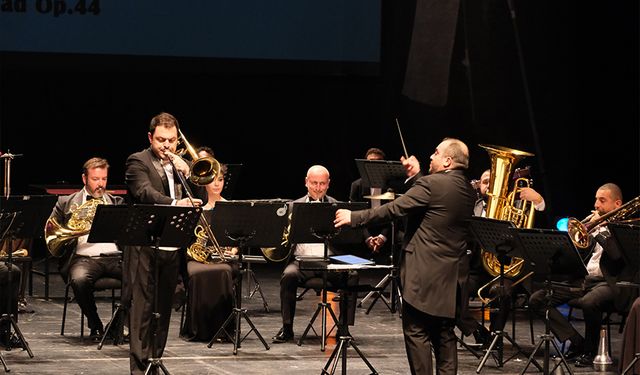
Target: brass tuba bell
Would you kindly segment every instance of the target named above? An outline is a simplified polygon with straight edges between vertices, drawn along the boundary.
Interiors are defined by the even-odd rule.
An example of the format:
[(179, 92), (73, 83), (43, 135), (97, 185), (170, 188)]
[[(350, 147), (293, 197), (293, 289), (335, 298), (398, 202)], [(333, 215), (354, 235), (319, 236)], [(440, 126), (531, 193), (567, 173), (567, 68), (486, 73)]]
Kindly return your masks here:
[[(501, 146), (480, 144), (479, 146), (488, 151), (491, 161), (490, 181), (487, 193), (486, 217), (501, 220), (512, 221), (519, 228), (531, 228), (533, 224), (533, 205), (524, 210), (514, 206), (514, 201), (517, 194), (522, 187), (517, 186), (517, 181), (513, 192), (509, 193), (509, 185), (512, 174), (512, 169), (521, 159), (535, 155), (528, 152), (522, 151)], [(481, 250), (482, 263), (486, 271), (493, 277), (500, 275), (500, 261), (489, 251)], [(514, 277), (521, 273), (523, 265), (521, 258), (512, 257), (510, 265), (505, 265), (505, 276)]]

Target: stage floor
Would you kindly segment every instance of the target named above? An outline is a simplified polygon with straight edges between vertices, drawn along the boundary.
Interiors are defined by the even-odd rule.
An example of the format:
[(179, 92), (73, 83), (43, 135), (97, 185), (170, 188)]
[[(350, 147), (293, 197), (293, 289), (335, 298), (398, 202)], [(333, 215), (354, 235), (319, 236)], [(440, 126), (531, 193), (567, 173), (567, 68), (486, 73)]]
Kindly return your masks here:
[[(231, 343), (215, 343), (209, 349), (206, 342), (187, 342), (179, 338), (180, 312), (173, 312), (168, 342), (162, 360), (171, 374), (287, 374), (321, 373), (336, 345), (334, 334), (329, 338), (324, 353), (320, 349), (320, 340), (311, 331), (300, 347), (296, 344), (316, 309), (320, 298), (313, 292), (306, 293), (303, 300), (299, 302), (294, 326), (296, 343), (271, 344), (271, 338), (281, 326), (279, 299), (279, 266), (254, 263), (253, 268), (270, 309), (266, 313), (259, 292), (247, 299), (249, 289), (245, 278), (243, 305), (249, 317), (271, 348), (267, 351), (254, 332), (248, 335), (234, 356)], [(99, 351), (96, 344), (80, 338), (80, 315), (78, 306), (74, 303), (69, 304), (65, 335), (60, 335), (63, 306), (64, 285), (59, 275), (51, 275), (50, 299), (44, 299), (44, 282), (41, 276), (34, 275), (33, 297), (28, 297), (28, 308), (34, 312), (20, 313), (18, 324), (35, 356), (31, 359), (24, 350), (1, 351), (12, 374), (125, 374), (129, 372), (128, 344), (114, 346), (109, 342)], [(409, 374), (401, 329), (401, 319), (379, 300), (368, 315), (366, 310), (370, 303), (370, 298), (357, 312), (355, 326), (350, 329), (357, 345), (376, 371), (381, 374)], [(521, 354), (499, 368), (491, 357), (481, 370), (481, 374), (518, 374), (524, 367), (528, 358)], [(516, 341), (528, 354), (534, 349), (529, 332), (529, 321), (526, 312), (519, 311), (516, 320)], [(460, 345), (458, 352), (459, 374), (475, 374), (481, 361)], [(372, 373), (352, 347), (347, 352), (347, 367), (350, 374), (367, 374)], [(98, 307), (105, 326), (110, 318), (110, 294), (102, 292)], [(385, 271), (373, 270), (360, 272), (361, 283), (374, 285), (385, 275)], [(616, 326), (612, 330), (612, 350), (615, 364), (619, 356), (621, 337)], [(535, 343), (544, 329), (542, 322), (534, 321)], [(576, 368), (571, 364), (573, 372), (583, 374), (596, 374), (594, 369)], [(505, 356), (510, 356), (513, 352), (511, 345), (505, 343)], [(242, 325), (243, 334), (249, 332), (249, 325), (243, 320)], [(541, 365), (544, 357), (541, 349), (536, 357)], [(575, 322), (579, 331), (584, 331), (583, 322)], [(535, 367), (530, 366), (527, 373), (540, 373)], [(316, 319), (316, 331), (320, 331), (320, 319)], [(607, 374), (618, 373), (612, 367)], [(335, 373), (342, 373), (340, 363)], [(337, 302), (332, 306), (337, 312)], [(511, 335), (511, 323), (507, 328)]]

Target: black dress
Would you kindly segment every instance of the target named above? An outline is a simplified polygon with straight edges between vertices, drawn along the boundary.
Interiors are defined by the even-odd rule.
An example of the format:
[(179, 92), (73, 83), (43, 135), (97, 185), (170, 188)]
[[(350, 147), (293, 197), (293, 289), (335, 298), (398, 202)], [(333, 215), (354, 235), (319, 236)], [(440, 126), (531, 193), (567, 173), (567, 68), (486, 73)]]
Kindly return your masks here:
[[(188, 281), (187, 286), (187, 301), (185, 319), (181, 332), (181, 338), (190, 341), (210, 341), (232, 312), (234, 299), (234, 281), (239, 275), (239, 269), (235, 263), (204, 264), (190, 259), (187, 264)], [(230, 334), (233, 330), (233, 323), (226, 328)]]

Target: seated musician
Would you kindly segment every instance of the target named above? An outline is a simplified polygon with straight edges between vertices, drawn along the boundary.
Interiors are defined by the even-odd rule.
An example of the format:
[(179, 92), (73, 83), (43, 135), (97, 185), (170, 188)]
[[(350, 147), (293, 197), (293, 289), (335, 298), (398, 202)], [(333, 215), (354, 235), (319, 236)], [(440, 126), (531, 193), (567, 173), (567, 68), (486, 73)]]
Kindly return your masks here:
[[(563, 287), (553, 284), (552, 293), (549, 299), (550, 308), (548, 314), (551, 330), (560, 341), (570, 340), (571, 344), (565, 356), (567, 360), (574, 361), (576, 367), (591, 367), (598, 348), (598, 341), (602, 318), (602, 312), (610, 308), (616, 307), (622, 311), (628, 311), (625, 305), (632, 302), (632, 297), (615, 283), (625, 279), (627, 275), (622, 275), (621, 271), (624, 267), (624, 260), (620, 257), (615, 255), (615, 246), (606, 225), (597, 225), (599, 219), (603, 216), (621, 208), (623, 200), (621, 189), (615, 184), (607, 183), (598, 188), (595, 195), (594, 211), (589, 220), (594, 223), (587, 236), (590, 238), (588, 247), (590, 256), (586, 265), (587, 275), (583, 278), (571, 278), (571, 288)], [(582, 309), (585, 327), (583, 337), (563, 315), (555, 307), (572, 300), (574, 305)], [(529, 301), (529, 306), (540, 318), (544, 319), (547, 306), (546, 290), (542, 289), (532, 294)]]
[[(122, 280), (122, 259), (121, 252), (114, 243), (87, 243), (88, 234), (77, 236), (73, 234), (65, 238), (47, 238), (47, 244), (51, 253), (56, 256), (61, 256), (59, 266), (61, 275), (65, 281), (70, 283), (76, 300), (87, 320), (91, 340), (99, 342), (104, 334), (103, 324), (98, 314), (94, 294), (94, 282), (100, 278), (109, 277)], [(84, 186), (81, 190), (72, 194), (59, 197), (47, 222), (48, 231), (52, 230), (52, 220), (64, 228), (75, 228), (81, 221), (94, 219), (96, 204), (124, 204), (124, 198), (112, 195), (106, 191), (109, 165), (106, 159), (95, 157), (86, 161), (83, 166), (82, 179)], [(60, 246), (56, 250), (52, 246)], [(74, 225), (70, 226), (71, 221)]]
[[(187, 293), (187, 311), (185, 321), (180, 334), (183, 339), (190, 341), (209, 341), (218, 331), (231, 313), (234, 306), (234, 285), (240, 274), (238, 264), (234, 263), (222, 262), (218, 259), (211, 259), (217, 257), (214, 252), (207, 257), (205, 254), (195, 253), (191, 246), (187, 251), (187, 281), (186, 285)], [(207, 197), (207, 203), (202, 207), (206, 210), (214, 209), (216, 201), (226, 201), (221, 195), (225, 180), (226, 166), (222, 165), (220, 172), (206, 187)], [(215, 156), (209, 147), (200, 147), (197, 151), (199, 157)], [(234, 255), (238, 253), (238, 248), (222, 248), (226, 255)], [(231, 323), (226, 331), (231, 335), (233, 330)], [(208, 238), (207, 245), (211, 249), (212, 242)], [(199, 250), (210, 252), (200, 245)], [(222, 334), (221, 339), (228, 338)]]
[[(310, 278), (323, 276), (321, 271), (301, 270), (297, 257), (307, 257), (320, 258), (324, 256), (324, 246), (321, 242), (309, 244), (291, 244), (292, 249), (288, 263), (281, 276), (280, 286), (281, 309), (283, 325), (279, 332), (271, 338), (274, 343), (283, 343), (292, 340), (294, 336), (293, 323), (296, 307), (296, 288)], [(313, 165), (307, 172), (305, 183), (307, 194), (293, 202), (324, 202), (333, 203), (338, 201), (334, 198), (326, 195), (330, 181), (329, 171), (322, 165)], [(353, 326), (355, 318), (356, 296), (351, 294), (348, 299), (347, 324)], [(344, 282), (344, 272), (328, 272), (327, 278), (329, 284), (336, 286)], [(358, 285), (358, 274), (352, 270), (347, 276), (346, 284), (350, 286)], [(338, 334), (348, 335), (347, 327), (343, 327), (343, 331)], [(330, 256), (336, 249), (329, 249)], [(346, 313), (340, 310), (340, 314)]]

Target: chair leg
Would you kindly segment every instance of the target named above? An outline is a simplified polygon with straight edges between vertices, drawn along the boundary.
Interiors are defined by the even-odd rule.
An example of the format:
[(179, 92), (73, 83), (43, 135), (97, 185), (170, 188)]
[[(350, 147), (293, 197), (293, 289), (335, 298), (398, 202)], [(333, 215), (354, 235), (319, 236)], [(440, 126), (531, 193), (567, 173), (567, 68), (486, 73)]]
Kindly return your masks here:
[(65, 292), (63, 310), (63, 314), (60, 335), (64, 335), (65, 324), (66, 320), (66, 316), (68, 304), (68, 297), (70, 285), (68, 282), (65, 288)]

